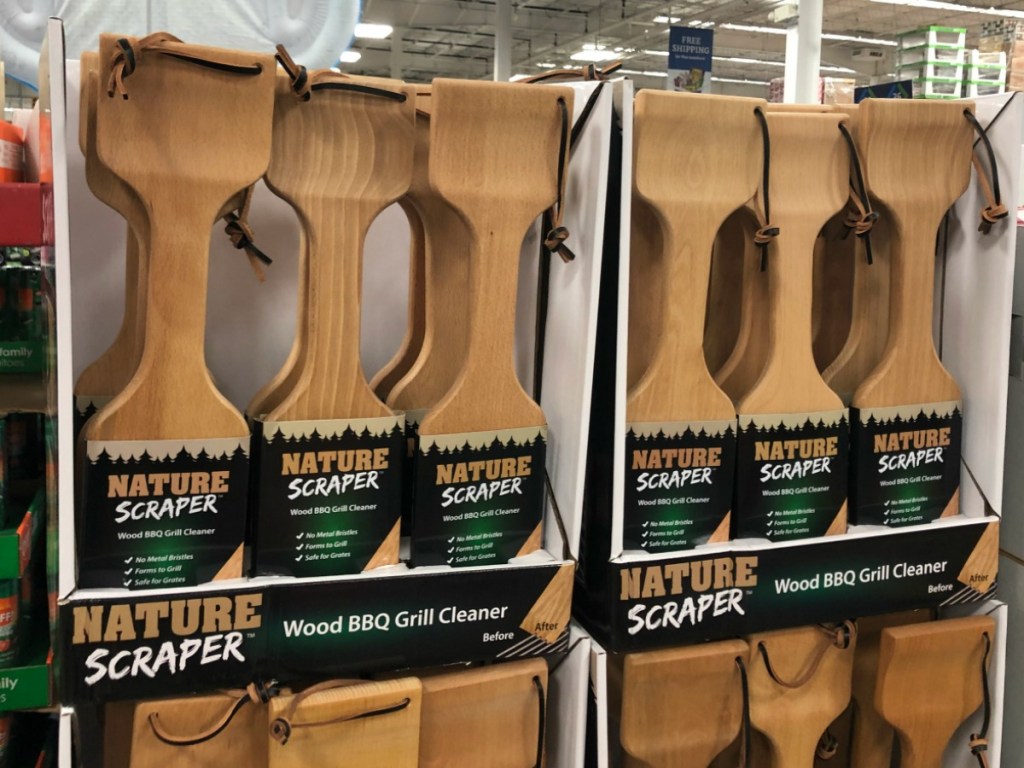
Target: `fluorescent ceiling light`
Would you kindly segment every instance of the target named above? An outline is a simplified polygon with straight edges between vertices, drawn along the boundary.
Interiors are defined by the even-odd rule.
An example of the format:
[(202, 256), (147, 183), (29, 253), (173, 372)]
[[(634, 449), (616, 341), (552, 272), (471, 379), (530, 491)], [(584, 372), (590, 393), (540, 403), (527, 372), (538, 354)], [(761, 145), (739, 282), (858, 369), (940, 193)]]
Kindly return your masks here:
[(766, 86), (771, 84), (767, 81), (751, 80), (743, 79), (712, 76), (712, 81), (717, 82), (732, 83), (750, 85), (759, 85)]
[(756, 59), (741, 57), (732, 57), (712, 56), (713, 60), (720, 61), (724, 61), (741, 64), (763, 65), (768, 66), (785, 67), (785, 62), (781, 61), (773, 61)]
[[(874, 45), (896, 47), (898, 42), (883, 39), (828, 33), (823, 33), (822, 38), (826, 40), (861, 43)], [(787, 34), (786, 29), (782, 28), (727, 23), (722, 25), (718, 28), (736, 31), (741, 31), (765, 34), (783, 35)], [(889, 0), (872, 0), (876, 2), (885, 2)]]
[(515, 82), (526, 79), (531, 75), (523, 74), (517, 74), (510, 77), (510, 82)]
[(777, 28), (751, 25), (726, 23), (719, 26), (720, 29), (768, 34), (774, 34), (785, 35), (787, 31), (783, 28)]
[(536, 64), (537, 67), (545, 69), (553, 69), (557, 66), (553, 63), (547, 62), (543, 62), (545, 63), (540, 63)]
[(668, 16), (664, 15), (654, 16), (653, 22), (658, 23), (677, 23), (681, 20), (680, 17)]
[(823, 39), (838, 41), (853, 42), (874, 45), (895, 47), (899, 44), (896, 41), (873, 38), (835, 34), (829, 34), (827, 33), (822, 35)]
[(668, 57), (668, 50), (657, 50), (649, 49), (642, 52), (647, 55), (657, 56), (661, 56)]
[(825, 72), (832, 72), (848, 74), (856, 74), (855, 70), (843, 67), (826, 65), (820, 65), (819, 67), (820, 71)]
[(346, 63), (353, 63), (358, 62), (361, 58), (361, 53), (357, 51), (349, 50), (344, 52), (340, 56), (340, 61)]
[(569, 58), (575, 61), (596, 62), (601, 62), (610, 61), (618, 58), (618, 54), (612, 51), (604, 50), (599, 50), (595, 48), (585, 48), (581, 51), (573, 54)]
[(378, 39), (384, 39), (390, 36), (393, 31), (392, 25), (372, 23), (358, 23), (355, 27), (355, 37), (359, 38)]
[(694, 20), (689, 22), (687, 26), (692, 27), (705, 28), (709, 28), (715, 26), (715, 21), (708, 21)]
[(950, 2), (945, 2), (938, 0), (871, 0), (871, 2), (936, 10), (954, 12), (973, 13), (1007, 18), (1024, 19), (1024, 11), (977, 7)]

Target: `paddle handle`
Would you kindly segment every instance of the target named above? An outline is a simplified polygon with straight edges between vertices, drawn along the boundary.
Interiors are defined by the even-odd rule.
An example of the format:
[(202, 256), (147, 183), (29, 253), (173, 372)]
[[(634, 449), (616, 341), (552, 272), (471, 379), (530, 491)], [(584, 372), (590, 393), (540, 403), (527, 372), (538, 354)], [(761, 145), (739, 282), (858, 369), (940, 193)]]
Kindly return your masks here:
[(509, 386), (516, 388), (520, 387), (514, 368), (514, 352), (516, 305), (520, 251), (527, 225), (521, 227), (489, 216), (481, 216), (478, 225), (470, 230), (469, 307), (465, 366), (460, 380), (464, 391), (472, 384), (472, 390), (479, 396), (496, 387), (499, 381), (505, 384), (497, 391), (508, 391)]
[(769, 246), (768, 274), (754, 276), (768, 279), (768, 316), (763, 318), (751, 317), (748, 322), (754, 324), (763, 323), (767, 325), (768, 347), (767, 364), (761, 377), (783, 379), (798, 373), (804, 379), (810, 371), (816, 377), (817, 369), (813, 355), (812, 323), (813, 269), (813, 253), (817, 232), (811, 228), (788, 226), (778, 235), (775, 244)]
[(785, 745), (781, 745), (770, 739), (771, 763), (772, 768), (815, 768), (815, 753), (817, 741), (812, 744), (805, 743), (801, 740), (789, 740)]
[(892, 219), (893, 231), (893, 246), (891, 260), (891, 275), (889, 333), (884, 357), (893, 357), (903, 371), (914, 371), (920, 357), (935, 357), (933, 333), (933, 301), (936, 234), (943, 215), (934, 216), (925, 211), (918, 210), (909, 215), (899, 215), (894, 211)]
[(650, 368), (656, 369), (667, 360), (685, 359), (707, 371), (703, 349), (704, 331), (712, 253), (718, 227), (710, 227), (707, 218), (690, 220), (674, 217), (671, 222), (663, 220), (665, 252), (672, 255), (666, 262), (664, 281), (661, 287), (663, 313), (663, 333), (658, 334)]
[[(307, 233), (310, 245), (309, 278), (307, 297), (307, 310), (313, 338), (309, 339), (310, 346), (308, 365), (321, 374), (354, 375), (362, 376), (361, 360), (358, 353), (361, 313), (362, 247), (372, 216), (366, 215), (355, 206), (344, 206), (343, 211), (326, 205), (307, 218)], [(346, 350), (347, 354), (336, 354), (346, 342), (355, 346)]]
[(851, 749), (851, 765), (860, 768), (891, 768), (893, 747), (895, 735), (893, 728), (881, 718), (870, 704), (862, 705), (858, 701), (855, 711)]
[(920, 744), (915, 744), (904, 735), (900, 733), (900, 740), (901, 768), (942, 768), (944, 754), (947, 742), (940, 743), (936, 740), (930, 739), (922, 739)]
[(146, 320), (144, 324), (144, 345), (140, 367), (146, 368), (148, 381), (156, 383), (192, 379), (209, 380), (205, 360), (205, 343), (209, 250), (209, 235), (219, 204), (200, 194), (185, 193), (177, 196), (162, 196), (152, 201), (147, 275), (145, 289)]

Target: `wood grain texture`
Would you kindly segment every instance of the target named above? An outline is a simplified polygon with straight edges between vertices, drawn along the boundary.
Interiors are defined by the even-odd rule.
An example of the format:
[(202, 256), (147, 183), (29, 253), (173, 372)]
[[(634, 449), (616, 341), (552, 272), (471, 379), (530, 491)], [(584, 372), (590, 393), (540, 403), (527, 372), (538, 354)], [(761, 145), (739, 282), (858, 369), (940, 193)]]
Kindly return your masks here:
[[(841, 236), (845, 230), (844, 221), (846, 212), (842, 211), (834, 216), (823, 230), (823, 237), (816, 245), (814, 257), (813, 346), (815, 360), (819, 370), (823, 372), (838, 355), (850, 333), (854, 274), (856, 260), (864, 257), (863, 241), (851, 233)], [(856, 141), (857, 105), (843, 105), (835, 109), (847, 116), (847, 126)]]
[[(359, 683), (313, 693), (301, 702), (292, 720), (293, 728), (287, 743), (283, 744), (270, 737), (267, 730), (263, 731), (264, 744), (269, 743), (269, 768), (305, 768), (336, 765), (342, 760), (345, 764), (367, 768), (417, 768), (418, 762), (420, 726), (423, 699), (421, 682), (414, 677), (393, 680)], [(409, 699), (409, 705), (398, 711), (323, 725), (314, 724), (394, 706)], [(272, 720), (284, 714), (292, 699), (289, 695), (270, 700), (270, 716)], [(293, 727), (303, 723), (309, 727)]]
[(648, 91), (641, 91), (635, 101), (634, 136), (634, 194), (643, 199), (655, 215), (662, 239), (664, 258), (661, 285), (662, 326), (656, 333), (649, 367), (627, 398), (628, 422), (732, 419), (736, 413), (730, 398), (715, 384), (704, 359), (703, 342), (712, 249), (719, 227), (729, 214), (753, 196), (760, 177), (761, 131), (754, 113), (761, 100)]
[[(747, 639), (750, 649), (748, 664), (750, 693), (750, 715), (753, 726), (765, 736), (770, 744), (772, 768), (813, 768), (817, 743), (822, 733), (846, 708), (850, 700), (852, 670), (856, 638), (851, 639), (850, 647), (841, 650), (818, 627), (806, 627), (752, 635)], [(784, 680), (793, 680), (805, 673), (824, 648), (824, 655), (814, 675), (801, 687), (792, 689), (779, 685), (769, 673), (757, 646), (763, 642), (776, 673)]]
[[(719, 346), (716, 357), (725, 352), (726, 357), (715, 373), (716, 381), (735, 403), (739, 402), (754, 385), (763, 370), (767, 360), (768, 346), (768, 326), (764, 320), (768, 313), (768, 275), (761, 271), (761, 251), (754, 241), (754, 235), (760, 226), (752, 207), (746, 206), (733, 213), (720, 231), (717, 243), (723, 250), (721, 259), (732, 263), (722, 265), (721, 276), (712, 276), (712, 300), (717, 318), (731, 314), (735, 325), (735, 336), (728, 348), (724, 339), (716, 341)], [(716, 328), (719, 321), (709, 320)]]
[(412, 176), (415, 110), (411, 87), (405, 89), (407, 97), (404, 102), (346, 91), (315, 91), (307, 102), (295, 98), (286, 79), (278, 78), (275, 112), (273, 156), (265, 177), (269, 188), (292, 205), (300, 217), (308, 244), (307, 329), (305, 355), (301, 356), (294, 387), (266, 417), (272, 421), (384, 417), (393, 413), (375, 396), (366, 379), (359, 355), (363, 242), (373, 218), (407, 192)]
[(223, 731), (208, 741), (193, 746), (177, 746), (165, 743), (157, 737), (149, 720), (151, 715), (155, 716), (163, 732), (177, 738), (186, 738), (200, 733), (217, 723), (233, 705), (234, 697), (225, 695), (211, 695), (150, 702), (139, 702), (135, 708), (129, 768), (219, 768), (230, 765), (243, 765), (255, 768), (268, 768), (267, 751), (268, 711), (266, 707), (250, 704), (243, 706)]
[(864, 408), (961, 400), (960, 388), (939, 361), (933, 339), (933, 290), (936, 232), (946, 211), (965, 190), (970, 178), (973, 132), (963, 113), (965, 109), (974, 110), (971, 102), (897, 101), (869, 99), (861, 103), (858, 119), (858, 137), (866, 183), (873, 199), (885, 204), (891, 223), (891, 270), (888, 342), (877, 365), (855, 391), (852, 406)]
[(469, 250), (468, 333), (465, 361), (453, 386), (425, 417), (419, 434), (453, 434), (545, 425), (544, 414), (519, 383), (513, 365), (516, 298), (519, 255), (524, 234), (538, 216), (556, 200), (560, 143), (564, 135), (561, 99), (571, 118), (573, 91), (568, 88), (522, 84), (488, 83), (439, 79), (433, 84), (429, 184), (457, 210), (466, 224), (471, 245)]
[[(387, 400), (389, 406), (397, 410), (418, 410), (433, 407), (451, 389), (465, 360), (468, 331), (468, 311), (466, 300), (469, 283), (469, 232), (463, 219), (429, 184), (430, 118), (419, 120), (417, 130), (417, 169), (407, 197), (424, 223), (425, 268), (424, 289), (424, 328), (418, 354), (406, 372), (392, 388)], [(431, 92), (420, 85), (417, 97), (418, 108), (432, 108)]]
[(823, 381), (814, 361), (812, 344), (813, 250), (815, 241), (824, 224), (843, 206), (848, 196), (849, 155), (838, 126), (842, 116), (834, 114), (776, 113), (767, 113), (771, 145), (771, 177), (769, 185), (772, 224), (779, 227), (780, 233), (769, 246), (768, 265), (768, 314), (764, 321), (768, 327), (767, 361), (755, 384), (738, 403), (738, 412), (742, 414), (800, 413), (835, 410), (843, 407), (841, 401)]
[[(407, 321), (407, 328), (399, 348), (393, 356), (371, 379), (370, 386), (379, 399), (386, 402), (393, 387), (409, 370), (418, 356), (422, 345), (425, 330), (426, 256), (425, 227), (419, 213), (406, 195), (398, 201), (408, 221), (410, 233)], [(419, 160), (419, 144), (414, 155), (414, 180), (421, 164)], [(417, 120), (417, 135), (421, 130), (422, 120)]]
[(883, 629), (881, 634), (879, 662), (874, 704), (882, 717), (895, 728), (899, 739), (902, 768), (941, 768), (945, 749), (956, 730), (983, 703), (981, 672), (985, 649), (984, 634), (994, 640), (995, 624), (989, 616), (977, 616)]
[(858, 640), (854, 660), (852, 687), (854, 725), (852, 731), (850, 758), (851, 764), (860, 768), (891, 768), (895, 738), (895, 731), (881, 716), (875, 708), (875, 693), (880, 651), (881, 633), (884, 628), (928, 621), (930, 617), (927, 611), (908, 611), (858, 619)]
[(733, 640), (689, 647), (626, 655), (623, 662), (620, 740), (626, 754), (624, 764), (626, 768), (705, 768), (738, 737), (741, 727), (744, 703), (737, 659), (746, 659), (749, 651), (746, 642)]
[(250, 400), (246, 408), (246, 414), (251, 418), (261, 418), (278, 406), (294, 388), (301, 372), (306, 352), (306, 343), (309, 321), (306, 304), (309, 288), (308, 239), (300, 226), (297, 259), (296, 333), (285, 363), (274, 377), (260, 388)]
[(708, 305), (705, 323), (704, 342), (705, 359), (710, 371), (716, 375), (729, 357), (736, 344), (740, 329), (740, 304), (737, 300), (743, 289), (742, 274), (748, 234), (745, 223), (748, 219), (752, 222), (749, 235), (756, 229), (756, 220), (745, 206), (729, 215), (718, 232), (713, 249), (708, 294)]
[(665, 258), (662, 234), (656, 215), (649, 205), (639, 196), (633, 195), (631, 209), (628, 339), (627, 354), (627, 391), (632, 390), (649, 368), (663, 325), (663, 308), (664, 292), (662, 288), (665, 266)]
[(849, 256), (853, 261), (853, 283), (850, 298), (850, 323), (846, 338), (838, 353), (823, 373), (823, 378), (846, 404), (850, 404), (854, 392), (876, 366), (884, 350), (888, 334), (889, 300), (889, 286), (891, 262), (891, 248), (890, 227), (885, 210), (879, 210), (880, 216), (870, 234), (873, 254), (873, 264), (867, 264), (863, 244), (858, 241)]
[[(540, 718), (542, 706), (539, 696), (546, 698), (548, 686), (548, 667), (544, 659), (532, 659), (463, 670), (422, 676), (423, 698), (419, 756), (419, 768), (451, 768), (456, 765), (477, 768), (524, 768), (536, 764), (538, 734), (543, 724)], [(539, 681), (541, 688), (539, 693), (534, 678)]]
[(140, 255), (140, 242), (148, 241), (148, 220), (145, 209), (133, 190), (102, 163), (96, 151), (96, 108), (99, 91), (99, 60), (97, 52), (85, 51), (81, 58), (81, 89), (79, 123), (79, 144), (85, 159), (85, 172), (87, 184), (96, 198), (120, 214), (127, 222), (125, 269), (124, 313), (120, 327), (111, 345), (94, 361), (83, 370), (73, 386), (76, 395), (112, 397), (125, 388), (135, 371), (141, 356), (145, 314), (144, 293), (146, 282), (146, 261)]
[(572, 564), (567, 563), (560, 566), (543, 591), (538, 597), (520, 624), (520, 628), (550, 644), (555, 642), (568, 627), (571, 613), (574, 568)]
[(410, 230), (410, 248), (407, 329), (399, 348), (394, 355), (371, 380), (370, 386), (381, 400), (387, 402), (394, 387), (409, 371), (419, 357), (426, 331), (427, 271), (427, 254), (426, 229), (427, 222), (414, 203), (413, 199), (418, 191), (428, 188), (430, 86), (419, 85), (413, 96), (417, 111), (413, 171), (409, 191), (399, 202), (408, 219)]
[[(247, 436), (248, 428), (241, 415), (214, 386), (205, 364), (204, 347), (210, 229), (217, 215), (235, 193), (258, 180), (269, 163), (275, 61), (269, 56), (174, 44), (189, 54), (262, 67), (260, 74), (242, 76), (199, 66), (166, 55), (149, 55), (129, 77), (129, 99), (101, 96), (97, 100), (96, 147), (103, 164), (134, 189), (144, 204), (150, 222), (144, 344), (139, 366), (127, 386), (85, 427), (87, 440), (144, 440)], [(114, 36), (103, 35), (100, 44), (101, 82), (107, 77), (116, 44)], [(202, 130), (203, 142), (181, 141), (181, 137)]]

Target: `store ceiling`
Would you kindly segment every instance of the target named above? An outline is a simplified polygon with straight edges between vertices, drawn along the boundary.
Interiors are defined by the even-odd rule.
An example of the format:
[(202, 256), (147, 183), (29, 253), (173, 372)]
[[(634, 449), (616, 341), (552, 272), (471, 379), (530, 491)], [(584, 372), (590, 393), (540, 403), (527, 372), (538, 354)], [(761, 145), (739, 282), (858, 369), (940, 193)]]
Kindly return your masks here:
[[(543, 70), (542, 65), (580, 66), (569, 58), (587, 43), (619, 51), (625, 66), (639, 81), (661, 79), (666, 66), (668, 23), (654, 21), (655, 17), (677, 17), (680, 25), (711, 24), (715, 27), (714, 77), (763, 82), (782, 75), (785, 46), (784, 26), (768, 18), (780, 0), (703, 0), (672, 4), (632, 0), (513, 0), (513, 74), (534, 74)], [(408, 81), (427, 81), (436, 76), (483, 78), (492, 76), (495, 0), (438, 0), (415, 2), (408, 0), (366, 0), (363, 21), (392, 24), (401, 40), (401, 75)], [(890, 42), (886, 45), (847, 40), (823, 40), (822, 61), (824, 76), (854, 77), (866, 83), (870, 75), (883, 76), (892, 72), (895, 36), (899, 32), (933, 24), (968, 28), (968, 44), (977, 39), (983, 22), (998, 20), (999, 16), (916, 7), (887, 0), (824, 0), (824, 33)], [(359, 62), (344, 66), (351, 73), (387, 76), (392, 72), (392, 38), (380, 40), (355, 39), (352, 48), (363, 54)], [(964, 0), (959, 4), (1024, 12), (1024, 1)], [(880, 63), (854, 58), (856, 49), (880, 49), (886, 56)], [(729, 28), (733, 25), (770, 29), (774, 31)]]

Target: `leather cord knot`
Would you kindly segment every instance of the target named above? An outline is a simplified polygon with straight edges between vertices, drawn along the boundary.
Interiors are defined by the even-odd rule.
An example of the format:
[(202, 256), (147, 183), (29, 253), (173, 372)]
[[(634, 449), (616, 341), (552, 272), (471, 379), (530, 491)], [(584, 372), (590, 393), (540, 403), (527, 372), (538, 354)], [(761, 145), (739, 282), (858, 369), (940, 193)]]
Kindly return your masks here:
[(816, 748), (816, 757), (822, 760), (830, 760), (834, 758), (838, 752), (839, 742), (836, 736), (827, 728), (825, 732), (821, 737)]
[(544, 241), (544, 246), (552, 253), (556, 253), (562, 258), (563, 262), (568, 263), (575, 259), (575, 255), (564, 243), (569, 236), (569, 232), (565, 226), (558, 226), (551, 229), (547, 234)]
[(297, 97), (304, 101), (310, 99), (310, 81), (306, 67), (296, 63), (282, 43), (276, 46), (275, 57), (287, 74), (291, 79), (291, 86)]
[(978, 231), (986, 235), (990, 233), (994, 224), (1008, 216), (1008, 209), (1002, 201), (1001, 196), (998, 168), (993, 148), (986, 130), (970, 110), (966, 109), (962, 113), (975, 130), (985, 150), (989, 165), (991, 176), (991, 180), (976, 152), (972, 154), (972, 164), (975, 170), (986, 204), (981, 210)]
[(234, 247), (240, 250), (244, 250), (256, 275), (260, 282), (265, 282), (265, 274), (261, 264), (269, 266), (273, 263), (271, 258), (261, 251), (254, 243), (254, 233), (248, 222), (248, 216), (254, 190), (254, 186), (250, 186), (245, 192), (242, 205), (237, 209), (224, 215), (223, 219), (226, 223), (224, 230)]
[(125, 86), (124, 80), (135, 72), (142, 58), (144, 51), (156, 48), (163, 43), (170, 42), (181, 43), (180, 39), (166, 32), (156, 32), (141, 38), (126, 37), (120, 38), (116, 41), (118, 48), (115, 52), (111, 62), (111, 69), (108, 81), (107, 90), (108, 98), (118, 94), (124, 99), (128, 99), (128, 94)]
[(997, 205), (986, 205), (980, 212), (981, 220), (978, 230), (984, 234), (989, 234), (994, 224), (1008, 216), (1009, 212), (1005, 204), (1000, 203)]
[(851, 172), (849, 204), (853, 207), (847, 213), (844, 223), (846, 229), (843, 236), (844, 240), (851, 231), (864, 242), (867, 264), (873, 264), (873, 253), (869, 234), (880, 215), (872, 209), (856, 144), (851, 133), (845, 123), (840, 122), (839, 129), (847, 144), (850, 156)]

